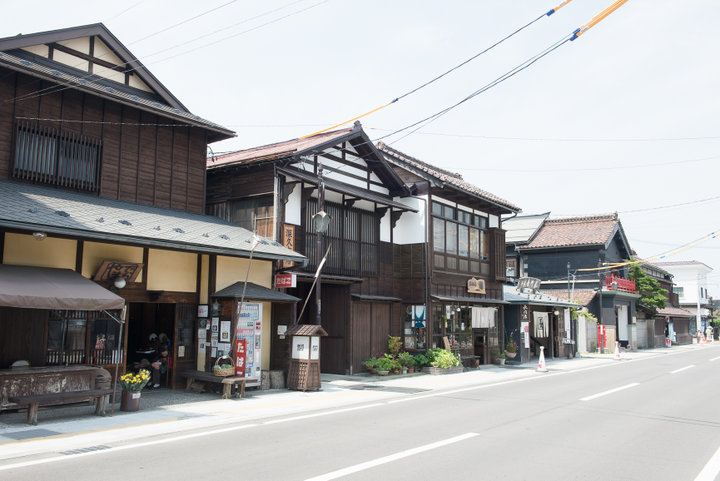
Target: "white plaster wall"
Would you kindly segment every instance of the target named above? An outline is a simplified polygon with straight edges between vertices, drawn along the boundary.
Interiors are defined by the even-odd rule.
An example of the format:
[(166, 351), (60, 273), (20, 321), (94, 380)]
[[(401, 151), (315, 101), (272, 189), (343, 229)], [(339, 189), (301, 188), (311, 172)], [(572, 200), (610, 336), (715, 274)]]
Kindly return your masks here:
[(288, 198), (288, 201), (285, 206), (285, 217), (284, 222), (289, 224), (300, 225), (302, 224), (301, 214), (302, 210), (301, 193), (301, 184), (294, 184), (294, 187)]
[(418, 197), (400, 198), (396, 198), (395, 200), (408, 206), (417, 209), (418, 213), (407, 212), (402, 214), (395, 227), (393, 234), (394, 243), (399, 244), (414, 244), (426, 242), (426, 220), (427, 196), (416, 196)]

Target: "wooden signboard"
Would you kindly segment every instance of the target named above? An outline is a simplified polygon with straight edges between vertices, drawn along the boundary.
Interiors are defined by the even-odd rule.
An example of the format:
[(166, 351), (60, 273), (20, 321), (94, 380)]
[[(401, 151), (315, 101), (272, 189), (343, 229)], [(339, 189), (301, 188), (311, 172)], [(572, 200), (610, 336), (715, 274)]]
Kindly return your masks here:
[[(286, 224), (284, 224), (282, 234), (282, 245), (287, 248), (291, 250), (295, 250), (295, 226)], [(292, 267), (295, 263), (292, 261), (282, 261), (282, 267), (285, 268)]]
[(120, 277), (124, 278), (128, 282), (134, 282), (143, 266), (143, 263), (135, 263), (105, 260), (96, 273), (93, 280), (98, 281), (113, 281), (115, 278)]

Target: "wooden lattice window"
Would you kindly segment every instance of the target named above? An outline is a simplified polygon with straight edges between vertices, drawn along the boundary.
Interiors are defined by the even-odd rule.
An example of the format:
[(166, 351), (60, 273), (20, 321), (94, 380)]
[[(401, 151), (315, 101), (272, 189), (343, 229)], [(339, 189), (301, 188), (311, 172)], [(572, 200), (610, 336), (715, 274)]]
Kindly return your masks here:
[(100, 177), (101, 141), (76, 133), (61, 131), (48, 127), (34, 125), (30, 122), (20, 120), (17, 124), (15, 139), (14, 161), (12, 174), (14, 178), (88, 191), (99, 191)]

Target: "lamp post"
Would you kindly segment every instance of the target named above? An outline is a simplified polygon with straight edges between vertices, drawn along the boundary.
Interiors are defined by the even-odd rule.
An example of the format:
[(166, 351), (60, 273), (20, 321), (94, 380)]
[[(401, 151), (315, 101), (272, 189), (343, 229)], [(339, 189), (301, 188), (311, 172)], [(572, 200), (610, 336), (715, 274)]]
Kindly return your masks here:
[(323, 260), (323, 234), (327, 231), (331, 217), (324, 211), (324, 194), (323, 171), (322, 165), (318, 165), (318, 198), (317, 213), (312, 216), (315, 231), (316, 229), (316, 257), (318, 266), (316, 276), (316, 308), (315, 325), (321, 325), (321, 280), (320, 276)]

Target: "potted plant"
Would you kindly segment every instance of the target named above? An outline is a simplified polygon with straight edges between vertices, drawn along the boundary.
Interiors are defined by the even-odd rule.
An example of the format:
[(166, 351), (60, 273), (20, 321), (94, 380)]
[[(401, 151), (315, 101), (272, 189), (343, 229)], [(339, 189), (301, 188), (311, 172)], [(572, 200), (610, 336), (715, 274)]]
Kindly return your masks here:
[(510, 359), (514, 359), (516, 357), (518, 345), (512, 337), (512, 333), (511, 336), (506, 345), (505, 352), (506, 356)]
[(396, 367), (396, 362), (392, 357), (386, 354), (384, 356), (378, 359), (377, 371), (379, 375), (385, 376)]
[(374, 356), (369, 359), (365, 361), (364, 362), (365, 367), (373, 374), (377, 374), (378, 370), (378, 368), (377, 370), (379, 359), (375, 356)]
[[(401, 365), (403, 369), (403, 373), (414, 372), (415, 360), (412, 354), (406, 351), (403, 351), (398, 356), (398, 360)], [(410, 371), (411, 368), (414, 371)]]
[(137, 411), (139, 408), (139, 403), (141, 395), (141, 391), (150, 379), (150, 372), (145, 369), (140, 369), (137, 373), (129, 372), (123, 375), (119, 378), (119, 382), (122, 388), (121, 403), (120, 409), (123, 411)]
[(415, 366), (421, 369), (426, 366), (429, 366), (429, 360), (427, 356), (423, 354), (417, 354), (413, 356), (415, 362)]

